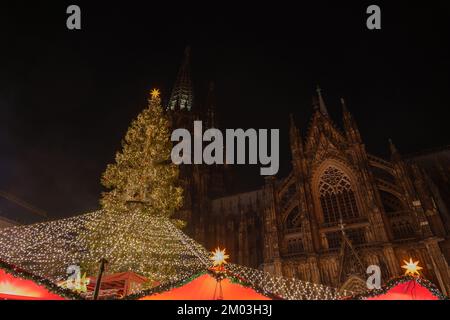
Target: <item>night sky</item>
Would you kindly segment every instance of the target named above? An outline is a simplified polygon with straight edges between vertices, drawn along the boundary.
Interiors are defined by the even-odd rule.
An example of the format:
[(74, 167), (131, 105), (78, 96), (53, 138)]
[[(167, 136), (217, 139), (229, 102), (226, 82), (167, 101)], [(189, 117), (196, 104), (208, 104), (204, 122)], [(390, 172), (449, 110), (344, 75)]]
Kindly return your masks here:
[[(243, 2), (206, 2), (192, 6), (173, 3), (164, 7), (153, 1), (126, 1), (120, 5), (105, 1), (73, 2), (57, 1), (59, 3), (0, 5), (0, 183), (0, 189), (11, 193), (48, 212), (50, 218), (69, 216), (97, 208), (101, 188), (99, 179), (107, 164), (112, 161), (129, 124), (145, 106), (149, 88), (160, 87), (166, 100), (176, 76), (186, 44), (192, 47), (192, 69), (197, 99), (202, 100), (209, 81), (215, 81), (221, 125), (227, 128), (281, 128), (281, 177), (289, 171), (290, 155), (288, 147), (288, 114), (293, 113), (304, 134), (312, 112), (311, 99), (317, 84), (321, 86), (330, 113), (337, 124), (341, 123), (340, 96), (345, 98), (358, 123), (368, 150), (376, 155), (388, 156), (387, 140), (391, 137), (404, 154), (450, 144), (449, 125), (450, 89), (450, 6), (448, 1), (421, 2), (421, 5), (407, 1), (372, 2), (314, 1), (314, 5), (296, 1), (297, 6), (274, 2), (243, 5)], [(238, 190), (248, 190), (260, 184), (259, 166), (240, 168), (242, 182), (238, 184)], [(77, 3), (82, 9), (82, 31), (66, 30), (66, 7)], [(371, 31), (366, 28), (366, 7), (376, 3), (382, 8), (382, 30)]]

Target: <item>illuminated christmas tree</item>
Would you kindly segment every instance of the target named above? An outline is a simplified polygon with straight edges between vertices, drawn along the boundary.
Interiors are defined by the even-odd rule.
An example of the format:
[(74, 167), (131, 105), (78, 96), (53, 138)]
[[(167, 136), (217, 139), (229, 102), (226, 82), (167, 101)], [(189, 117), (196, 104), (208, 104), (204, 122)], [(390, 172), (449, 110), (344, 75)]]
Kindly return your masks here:
[(102, 178), (102, 182), (109, 190), (103, 194), (101, 201), (103, 209), (95, 212), (66, 219), (15, 228), (0, 233), (0, 258), (43, 277), (58, 281), (67, 279), (67, 268), (72, 265), (81, 265), (81, 270), (91, 276), (97, 275), (100, 259), (108, 260), (106, 273), (132, 271), (162, 283), (173, 281), (187, 276), (209, 264), (208, 254), (203, 247), (188, 237), (176, 227), (170, 215), (182, 204), (182, 191), (176, 184), (178, 168), (169, 162), (171, 150), (169, 123), (161, 105), (159, 90), (153, 90), (147, 107), (132, 123), (125, 137), (122, 150), (116, 156), (116, 162), (108, 167)]
[[(145, 256), (152, 252), (155, 263), (169, 259), (175, 248), (171, 247), (170, 233), (166, 230), (155, 230), (155, 224), (162, 227), (171, 216), (182, 204), (182, 191), (176, 184), (178, 169), (175, 165), (169, 162), (172, 145), (170, 140), (169, 123), (161, 105), (160, 92), (156, 89), (151, 92), (148, 106), (132, 123), (127, 132), (122, 144), (122, 151), (117, 153), (115, 163), (108, 166), (102, 178), (102, 184), (110, 190), (105, 192), (101, 200), (103, 211), (96, 220), (86, 225), (88, 231), (86, 240), (90, 257), (84, 267), (93, 271), (98, 265), (92, 263), (97, 259), (106, 258), (112, 266), (121, 266), (113, 269), (117, 272), (132, 270), (148, 274), (149, 272)], [(162, 272), (170, 276), (172, 266), (168, 264), (163, 267), (159, 266), (158, 273)]]
[(102, 184), (111, 191), (103, 193), (102, 205), (105, 210), (126, 210), (130, 208), (137, 208), (143, 214), (157, 215), (169, 217), (179, 208), (182, 202), (182, 190), (174, 185), (178, 175), (178, 168), (172, 164), (167, 164), (170, 157), (172, 146), (169, 129), (169, 121), (165, 114), (161, 105), (160, 92), (155, 89), (151, 94), (148, 107), (132, 123), (124, 139), (122, 151), (116, 154), (116, 163), (108, 166), (102, 178)]

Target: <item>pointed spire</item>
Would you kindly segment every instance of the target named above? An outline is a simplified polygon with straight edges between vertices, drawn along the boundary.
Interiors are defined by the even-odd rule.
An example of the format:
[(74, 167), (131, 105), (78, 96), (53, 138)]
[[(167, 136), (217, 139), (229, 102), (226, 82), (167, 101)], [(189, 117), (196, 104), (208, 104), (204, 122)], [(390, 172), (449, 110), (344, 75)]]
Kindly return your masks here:
[(295, 122), (292, 112), (289, 116), (290, 120), (290, 133), (291, 143), (293, 139), (296, 136), (297, 130), (295, 123)]
[(168, 109), (173, 110), (186, 110), (190, 111), (192, 109), (193, 101), (193, 92), (191, 80), (190, 69), (190, 47), (188, 46), (185, 50), (184, 58), (175, 83), (168, 105)]
[(291, 131), (295, 130), (296, 127), (294, 117), (292, 113), (291, 112), (289, 116), (290, 118), (290, 129)]
[(343, 115), (343, 120), (344, 126), (346, 130), (351, 129), (352, 124), (352, 116), (347, 107), (344, 98), (341, 98), (341, 102)]
[(185, 51), (184, 50), (185, 56), (186, 58), (190, 58), (191, 47), (190, 46), (186, 46)]
[(289, 116), (290, 118), (290, 130), (291, 138), (296, 135), (297, 135), (298, 131), (297, 127), (295, 123), (294, 117), (292, 113), (291, 112)]
[(400, 160), (401, 158), (400, 154), (397, 148), (393, 142), (392, 139), (389, 138), (389, 145), (392, 159), (395, 160)]
[(350, 142), (358, 143), (362, 143), (362, 141), (360, 133), (357, 125), (351, 113), (348, 109), (345, 101), (344, 98), (341, 98), (342, 109), (343, 113), (343, 123), (346, 135)]
[(213, 81), (212, 80), (209, 84), (208, 92), (206, 100), (205, 112), (207, 116), (207, 122), (206, 126), (209, 128), (217, 128), (218, 124), (217, 122), (216, 111), (215, 89), (215, 85)]
[(397, 148), (393, 142), (391, 138), (388, 139), (391, 153), (392, 154), (398, 153), (398, 149)]
[(350, 116), (350, 113), (346, 105), (345, 99), (343, 98), (340, 99), (341, 103), (344, 116), (345, 114), (349, 114)]
[(290, 135), (291, 151), (294, 157), (303, 151), (303, 145), (302, 140), (299, 129), (296, 126), (293, 114), (291, 112), (290, 117)]
[(327, 108), (325, 104), (324, 100), (322, 96), (322, 89), (319, 87), (321, 86), (317, 86), (316, 90), (318, 98), (318, 107), (320, 111), (323, 115), (328, 116), (328, 113)]

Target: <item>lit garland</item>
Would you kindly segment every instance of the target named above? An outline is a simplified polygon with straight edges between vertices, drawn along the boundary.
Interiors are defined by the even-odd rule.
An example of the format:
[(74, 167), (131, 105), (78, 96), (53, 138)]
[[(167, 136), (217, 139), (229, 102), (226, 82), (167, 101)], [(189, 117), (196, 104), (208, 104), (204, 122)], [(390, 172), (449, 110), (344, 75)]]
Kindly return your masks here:
[(25, 226), (15, 227), (1, 230), (0, 235), (0, 259), (26, 270), (38, 276), (49, 279), (55, 282), (67, 280), (67, 268), (71, 265), (79, 265), (82, 257), (86, 251), (86, 247), (84, 243), (78, 239), (78, 235), (84, 232), (84, 225), (89, 221), (94, 220), (99, 213), (93, 213), (66, 219)]
[(413, 281), (419, 284), (424, 287), (428, 290), (436, 297), (440, 300), (449, 300), (449, 297), (443, 295), (440, 291), (434, 284), (427, 280), (420, 277), (406, 275), (400, 277), (394, 278), (388, 281), (383, 287), (379, 289), (375, 289), (367, 292), (347, 298), (348, 299), (359, 300), (363, 300), (368, 298), (375, 297), (385, 294), (390, 290), (400, 284), (408, 282)]
[[(0, 258), (42, 277), (50, 279), (55, 282), (67, 280), (67, 267), (71, 265), (98, 265), (99, 257), (103, 257), (105, 253), (110, 251), (111, 245), (126, 246), (133, 249), (128, 251), (128, 255), (118, 259), (112, 254), (106, 257), (109, 262), (107, 269), (108, 273), (131, 271), (145, 276), (152, 280), (163, 283), (178, 280), (191, 275), (193, 270), (204, 268), (209, 264), (207, 251), (200, 245), (185, 235), (182, 231), (175, 227), (169, 219), (164, 217), (148, 216), (143, 218), (130, 209), (128, 219), (121, 214), (122, 219), (111, 221), (102, 218), (101, 211), (73, 218), (2, 230), (0, 234)], [(85, 227), (86, 223), (93, 224), (97, 222), (99, 228), (105, 228), (112, 235), (101, 242), (104, 246), (90, 247), (85, 239), (90, 237)], [(112, 244), (111, 238), (118, 242)]]
[(26, 280), (30, 280), (39, 285), (45, 288), (50, 292), (58, 295), (64, 298), (72, 300), (83, 300), (84, 298), (80, 295), (73, 291), (66, 288), (62, 288), (49, 280), (32, 274), (15, 266), (0, 261), (0, 269), (6, 272), (17, 278), (25, 279)]
[[(249, 276), (254, 279), (260, 277), (259, 283), (267, 287), (261, 287), (254, 282), (248, 281), (241, 275), (238, 275), (231, 271), (225, 269), (219, 274), (212, 269), (204, 270), (186, 278), (181, 280), (168, 283), (124, 297), (127, 300), (133, 300), (163, 293), (182, 286), (194, 280), (204, 274), (208, 273), (219, 281), (228, 278), (233, 283), (252, 289), (258, 293), (274, 300), (281, 300), (285, 299), (300, 300), (310, 299), (317, 300), (331, 300), (343, 298), (337, 290), (323, 286), (297, 280), (274, 277), (264, 272), (248, 268), (237, 266), (232, 269), (244, 271), (240, 268), (244, 268), (246, 276)], [(281, 296), (275, 292), (283, 292), (286, 296)]]
[(201, 269), (186, 278), (159, 285), (159, 286), (138, 292), (127, 296), (122, 299), (127, 300), (135, 300), (149, 296), (162, 293), (181, 287), (186, 284), (194, 280), (203, 275), (207, 272), (205, 269)]
[[(203, 270), (202, 272), (196, 273), (191, 276), (181, 280), (174, 282), (162, 285), (130, 295), (129, 295), (123, 299), (128, 300), (135, 300), (143, 298), (149, 296), (160, 294), (174, 289), (179, 288), (192, 281), (207, 273), (208, 273), (215, 278), (218, 276), (215, 272), (208, 270)], [(281, 298), (273, 294), (268, 293), (264, 290), (260, 288), (256, 287), (237, 278), (229, 273), (224, 273), (222, 280), (225, 278), (229, 278), (232, 283), (236, 284), (253, 289), (253, 290), (274, 300), (278, 300)]]
[[(169, 219), (165, 218), (148, 216), (144, 221), (133, 223), (130, 234), (136, 238), (133, 242), (138, 249), (124, 261), (111, 260), (108, 266), (108, 272), (120, 272), (131, 265), (135, 265), (137, 269), (129, 269), (131, 271), (145, 275), (153, 280), (160, 281), (161, 285), (155, 288), (137, 293), (125, 299), (132, 299), (166, 291), (189, 282), (193, 275), (205, 272), (211, 266), (209, 253), (199, 244), (175, 227)], [(1, 258), (29, 270), (37, 275), (55, 282), (67, 279), (66, 269), (68, 265), (83, 261), (97, 262), (99, 252), (89, 252), (83, 236), (87, 232), (84, 223), (92, 223), (98, 219), (102, 221), (99, 211), (77, 217), (27, 226), (10, 228), (0, 231), (0, 254)], [(275, 277), (266, 272), (232, 264), (227, 264), (227, 276), (242, 284), (251, 288), (267, 297), (298, 300), (321, 300), (338, 299), (342, 297), (338, 290), (317, 284), (306, 282), (300, 280)], [(111, 232), (122, 232), (123, 228), (117, 221), (118, 225), (108, 226)], [(167, 268), (178, 271), (176, 275), (169, 276), (163, 271)], [(145, 254), (140, 254), (142, 246), (148, 250)], [(128, 234), (123, 241), (128, 241)]]
[(290, 279), (274, 276), (266, 272), (234, 264), (228, 264), (227, 267), (228, 271), (235, 277), (244, 283), (248, 283), (253, 289), (258, 290), (258, 292), (268, 297), (275, 296), (288, 300), (333, 300), (340, 299), (353, 293), (347, 291), (341, 292), (337, 289), (318, 284), (296, 279)]

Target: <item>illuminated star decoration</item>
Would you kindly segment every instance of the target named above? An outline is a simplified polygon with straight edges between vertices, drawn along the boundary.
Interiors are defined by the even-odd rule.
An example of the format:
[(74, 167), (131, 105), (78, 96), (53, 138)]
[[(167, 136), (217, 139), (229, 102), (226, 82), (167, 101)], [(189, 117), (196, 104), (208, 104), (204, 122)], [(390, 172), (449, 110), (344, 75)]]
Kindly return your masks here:
[(417, 261), (413, 262), (411, 258), (410, 258), (409, 262), (405, 260), (403, 262), (406, 264), (401, 267), (406, 270), (405, 273), (405, 275), (418, 276), (420, 275), (419, 271), (423, 269), (422, 267), (418, 266), (419, 262), (420, 261)]
[(160, 90), (158, 89), (154, 89), (151, 91), (151, 95), (152, 99), (155, 99), (160, 97)]
[(87, 292), (87, 286), (90, 282), (90, 280), (86, 275), (86, 273), (84, 273), (80, 280), (80, 282), (77, 288), (76, 287), (76, 291), (81, 292)]
[(213, 261), (213, 266), (216, 267), (221, 267), (222, 265), (227, 263), (227, 261), (226, 261), (229, 257), (228, 253), (227, 255), (224, 248), (222, 251), (220, 248), (217, 248), (216, 250), (212, 252), (212, 256), (210, 258), (211, 261)]
[(78, 279), (71, 279), (64, 281), (59, 284), (59, 286), (63, 288), (72, 290), (79, 293), (83, 293), (87, 292), (87, 286), (90, 282), (89, 276), (88, 278), (84, 272), (83, 276)]

